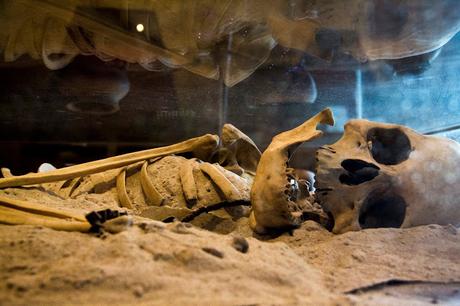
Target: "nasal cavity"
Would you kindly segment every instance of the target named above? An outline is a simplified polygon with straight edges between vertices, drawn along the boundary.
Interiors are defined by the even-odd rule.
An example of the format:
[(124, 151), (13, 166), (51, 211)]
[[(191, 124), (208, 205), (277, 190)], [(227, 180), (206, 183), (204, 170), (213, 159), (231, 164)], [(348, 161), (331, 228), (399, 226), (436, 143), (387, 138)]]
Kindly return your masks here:
[(361, 160), (355, 159), (347, 159), (342, 161), (341, 165), (346, 171), (346, 173), (340, 175), (339, 180), (342, 184), (349, 185), (358, 185), (371, 180), (378, 176), (380, 168), (375, 165)]

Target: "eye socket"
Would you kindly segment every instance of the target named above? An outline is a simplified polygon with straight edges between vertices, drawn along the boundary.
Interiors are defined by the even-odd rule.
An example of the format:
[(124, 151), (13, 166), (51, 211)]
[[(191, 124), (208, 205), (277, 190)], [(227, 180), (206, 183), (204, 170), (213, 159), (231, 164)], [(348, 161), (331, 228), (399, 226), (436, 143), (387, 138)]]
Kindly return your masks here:
[(396, 165), (408, 159), (412, 150), (410, 140), (404, 132), (397, 128), (371, 128), (367, 135), (367, 141), (372, 143), (372, 145), (370, 149), (374, 160), (381, 164), (388, 165)]
[(405, 218), (406, 210), (406, 203), (404, 199), (398, 195), (388, 192), (382, 194), (381, 192), (374, 192), (369, 195), (360, 209), (359, 218), (359, 223), (362, 228), (399, 228), (402, 224)]

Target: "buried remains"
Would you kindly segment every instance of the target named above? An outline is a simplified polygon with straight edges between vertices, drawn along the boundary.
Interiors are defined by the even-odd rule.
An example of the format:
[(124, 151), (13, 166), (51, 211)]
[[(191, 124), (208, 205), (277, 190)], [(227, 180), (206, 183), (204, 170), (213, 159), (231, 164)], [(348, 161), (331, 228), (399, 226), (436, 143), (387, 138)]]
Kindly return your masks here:
[[(131, 214), (162, 220), (191, 221), (204, 214), (235, 220), (248, 216), (248, 206), (252, 205), (249, 221), (252, 229), (259, 233), (274, 229), (284, 229), (298, 226), (308, 218), (324, 224), (333, 224), (333, 232), (338, 233), (375, 227), (409, 227), (433, 223), (458, 225), (460, 221), (459, 196), (460, 176), (456, 170), (460, 164), (460, 145), (454, 141), (438, 137), (421, 135), (404, 126), (377, 123), (364, 120), (353, 120), (347, 123), (343, 137), (335, 144), (319, 148), (317, 155), (316, 192), (311, 192), (312, 181), (300, 177), (297, 171), (289, 166), (289, 161), (297, 147), (302, 143), (321, 136), (322, 132), (316, 129), (319, 123), (333, 125), (332, 111), (325, 109), (298, 127), (275, 136), (272, 142), (262, 155), (250, 138), (231, 125), (225, 125), (220, 143), (217, 135), (207, 135), (170, 146), (137, 152), (46, 172), (14, 176), (6, 168), (1, 169), (5, 178), (0, 179), (0, 188), (4, 189), (0, 198), (0, 223), (40, 225), (62, 230), (87, 231), (94, 228), (92, 220), (84, 217), (96, 209), (89, 207), (78, 212), (61, 208), (51, 207), (35, 201), (8, 196), (15, 187), (27, 190), (39, 190), (63, 199), (78, 199), (89, 194), (113, 194), (111, 208), (123, 208)], [(108, 214), (116, 217), (120, 214)]]

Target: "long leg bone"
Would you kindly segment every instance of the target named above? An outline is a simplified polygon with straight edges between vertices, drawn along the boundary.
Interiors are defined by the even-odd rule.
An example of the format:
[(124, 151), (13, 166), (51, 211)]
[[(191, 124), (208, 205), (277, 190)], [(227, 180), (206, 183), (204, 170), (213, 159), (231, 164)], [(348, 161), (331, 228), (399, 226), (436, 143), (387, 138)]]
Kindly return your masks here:
[[(51, 192), (56, 195), (61, 197), (66, 198), (70, 197), (75, 189), (79, 184), (83, 177), (77, 177), (77, 178), (66, 180), (58, 181), (47, 183), (42, 184), (41, 187), (45, 189), (46, 191)], [(0, 168), (1, 172), (4, 178), (9, 178), (14, 177), (10, 169), (6, 168)], [(46, 172), (39, 169), (39, 173)], [(30, 186), (33, 187), (38, 187), (36, 186)]]
[(274, 137), (271, 143), (262, 155), (258, 165), (254, 182), (251, 191), (252, 210), (250, 220), (250, 224), (253, 229), (258, 232), (262, 232), (267, 228), (282, 228), (296, 226), (302, 221), (301, 210), (291, 196), (292, 183), (288, 168), (289, 156), (289, 150), (293, 151), (297, 146), (306, 141), (311, 140), (320, 136), (323, 133), (315, 128), (319, 123), (334, 125), (331, 109), (325, 109), (298, 127), (280, 134)]
[(141, 161), (167, 155), (185, 153), (190, 152), (198, 158), (206, 160), (216, 148), (218, 143), (218, 136), (209, 134), (199, 137), (190, 139), (174, 145), (136, 152), (85, 163), (42, 173), (32, 173), (24, 175), (4, 178), (0, 178), (0, 188), (13, 187), (51, 182), (72, 179), (78, 177), (125, 166)]
[(44, 205), (14, 199), (0, 195), (0, 223), (13, 224), (23, 224), (44, 226), (59, 230), (76, 231), (88, 231), (91, 226), (86, 220), (84, 215), (80, 215), (60, 209), (54, 209)]

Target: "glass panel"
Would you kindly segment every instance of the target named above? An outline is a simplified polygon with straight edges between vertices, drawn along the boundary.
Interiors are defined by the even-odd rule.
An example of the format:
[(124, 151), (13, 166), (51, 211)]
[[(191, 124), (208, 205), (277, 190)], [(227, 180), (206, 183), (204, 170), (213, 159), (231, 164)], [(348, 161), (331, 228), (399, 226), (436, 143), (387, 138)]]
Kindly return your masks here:
[(298, 304), (303, 305), (460, 305), (460, 85), (460, 0), (21, 0), (0, 0), (0, 281), (0, 297), (4, 305), (151, 305), (228, 305)]

